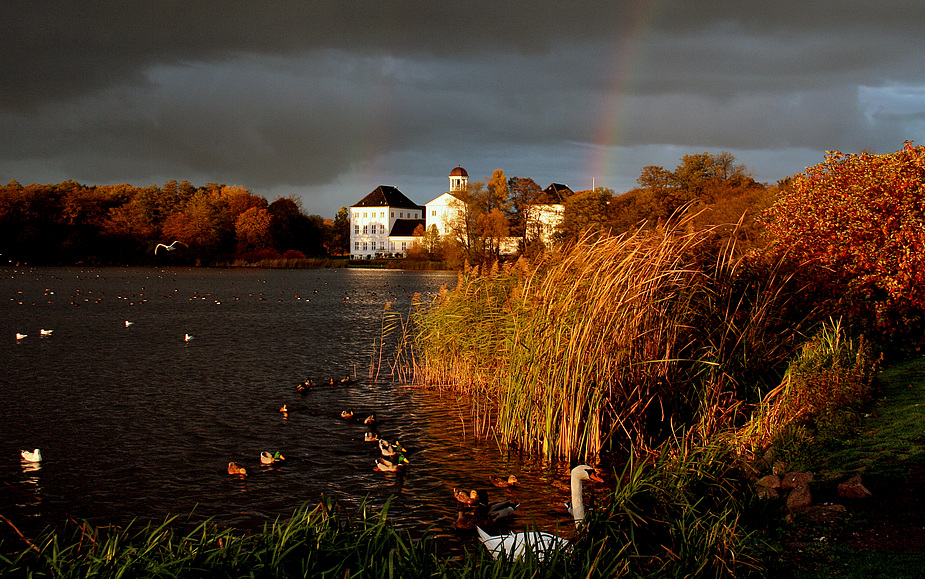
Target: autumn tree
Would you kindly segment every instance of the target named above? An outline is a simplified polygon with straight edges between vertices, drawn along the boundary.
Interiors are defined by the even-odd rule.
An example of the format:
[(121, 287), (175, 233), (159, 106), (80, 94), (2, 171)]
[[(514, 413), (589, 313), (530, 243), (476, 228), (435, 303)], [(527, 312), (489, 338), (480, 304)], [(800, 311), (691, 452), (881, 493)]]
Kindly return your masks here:
[(597, 186), (594, 190), (578, 192), (564, 200), (564, 213), (563, 220), (556, 234), (558, 240), (568, 242), (574, 241), (584, 235), (589, 234), (595, 236), (612, 232), (614, 224), (614, 213), (613, 209), (614, 195), (612, 189)]
[(271, 226), (272, 217), (266, 208), (251, 207), (240, 214), (237, 218), (235, 224), (235, 231), (238, 254), (270, 249), (272, 245)]
[(522, 237), (525, 235), (526, 223), (526, 214), (530, 206), (535, 203), (542, 194), (542, 190), (538, 184), (531, 178), (512, 177), (508, 181), (508, 185), (510, 205), (510, 225), (511, 235)]
[(764, 216), (768, 229), (774, 236), (769, 252), (785, 257), (794, 263), (811, 265), (839, 290), (841, 311), (860, 315), (873, 322), (873, 327), (887, 336), (916, 336), (916, 343), (921, 344), (923, 313), (925, 309), (925, 146), (916, 146), (907, 142), (901, 150), (888, 154), (848, 154), (828, 152), (824, 161), (795, 176)]
[(324, 245), (329, 255), (345, 255), (349, 254), (349, 243), (350, 239), (349, 222), (349, 210), (343, 205), (337, 212), (331, 225), (326, 232)]

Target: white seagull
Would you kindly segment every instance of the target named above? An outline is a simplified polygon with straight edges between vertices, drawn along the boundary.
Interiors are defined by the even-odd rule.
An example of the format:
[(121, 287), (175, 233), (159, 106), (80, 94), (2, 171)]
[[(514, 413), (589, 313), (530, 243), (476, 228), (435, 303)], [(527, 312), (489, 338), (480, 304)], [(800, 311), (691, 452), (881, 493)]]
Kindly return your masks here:
[(15, 335), (17, 341), (24, 339), (24, 338), (28, 336), (26, 334), (22, 334), (17, 332)]
[(134, 322), (126, 320), (124, 323), (126, 328), (134, 324)]
[(48, 336), (52, 335), (53, 331), (54, 330), (48, 329), (40, 329), (40, 334), (43, 336)]
[(28, 462), (41, 462), (42, 459), (40, 450), (37, 448), (31, 452), (26, 450), (22, 450), (21, 454), (23, 461)]
[(187, 245), (183, 243), (176, 240), (169, 245), (166, 245), (162, 243), (159, 243), (156, 245), (154, 253), (156, 255), (159, 249), (162, 248), (169, 252), (175, 251), (178, 247), (177, 248), (178, 244), (183, 246)]
[(185, 333), (184, 339), (187, 343), (188, 342), (194, 339), (194, 337), (190, 335), (187, 333), (186, 335)]

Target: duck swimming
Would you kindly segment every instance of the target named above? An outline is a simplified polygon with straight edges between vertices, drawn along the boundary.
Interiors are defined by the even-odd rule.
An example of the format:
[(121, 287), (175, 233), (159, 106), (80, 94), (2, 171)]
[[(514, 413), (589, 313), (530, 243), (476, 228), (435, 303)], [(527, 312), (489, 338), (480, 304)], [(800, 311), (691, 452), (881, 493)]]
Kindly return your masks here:
[(28, 462), (41, 462), (42, 458), (40, 450), (37, 448), (32, 451), (24, 450), (21, 451), (21, 456), (23, 461)]
[(274, 464), (272, 463), (285, 461), (285, 457), (278, 451), (272, 454), (266, 451), (260, 452), (260, 459), (262, 464), (267, 465)]
[(453, 494), (455, 498), (459, 503), (467, 505), (475, 505), (479, 503), (479, 496), (477, 490), (472, 490), (468, 493), (454, 488), (453, 490)]
[(364, 424), (371, 426), (378, 424), (378, 420), (376, 417), (375, 413), (372, 413), (372, 414), (364, 419)]
[(233, 475), (239, 475), (246, 476), (247, 474), (246, 469), (242, 466), (241, 466), (234, 462), (229, 462), (227, 468), (228, 474)]
[(490, 483), (495, 486), (501, 488), (506, 488), (511, 487), (516, 485), (518, 481), (516, 476), (512, 474), (505, 479), (495, 476), (490, 476), (489, 479)]
[(369, 442), (375, 442), (379, 440), (377, 432), (369, 431), (364, 434), (364, 441)]
[(341, 412), (340, 417), (347, 420), (350, 420), (354, 418), (354, 412), (350, 410), (345, 410)]
[(375, 463), (375, 469), (384, 472), (396, 472), (404, 469), (406, 463), (401, 460), (404, 457), (399, 457), (399, 459), (393, 462), (383, 457), (377, 457)]

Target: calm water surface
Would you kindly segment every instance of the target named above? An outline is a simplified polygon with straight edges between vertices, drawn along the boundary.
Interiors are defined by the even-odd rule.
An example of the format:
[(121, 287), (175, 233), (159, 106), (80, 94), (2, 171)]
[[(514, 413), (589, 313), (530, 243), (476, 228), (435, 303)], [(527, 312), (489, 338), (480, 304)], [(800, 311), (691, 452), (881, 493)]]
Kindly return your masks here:
[[(486, 488), (492, 501), (512, 497), (523, 503), (510, 527), (520, 528), (534, 520), (544, 529), (569, 528), (565, 510), (567, 466), (542, 464), (501, 450), (492, 443), (472, 440), (467, 402), (397, 384), (368, 379), (374, 341), (379, 338), (384, 304), (406, 313), (416, 292), (428, 300), (444, 285), (455, 286), (455, 273), (369, 270), (321, 270), (0, 268), (0, 512), (26, 533), (73, 518), (99, 524), (122, 524), (134, 518), (161, 522), (166, 515), (193, 513), (194, 522), (211, 516), (221, 523), (251, 530), (331, 494), (354, 506), (367, 497), (376, 506), (393, 496), (389, 514), (398, 526), (420, 534), (427, 528), (460, 545), (472, 536), (453, 530), (457, 511), (452, 488)], [(401, 475), (373, 471), (377, 446), (364, 441), (365, 426), (338, 417), (347, 408), (359, 415), (376, 411), (382, 438), (402, 440), (412, 465)], [(345, 386), (320, 385), (301, 396), (295, 385), (311, 377), (317, 384), (349, 374), (355, 381)], [(488, 485), (489, 475), (517, 474), (522, 484), (514, 493)], [(280, 450), (288, 459), (280, 469), (260, 466), (259, 452)], [(19, 450), (40, 448), (45, 459), (37, 469), (21, 463)], [(249, 469), (246, 479), (227, 475), (227, 462), (236, 461)], [(0, 538), (13, 539), (9, 526), (1, 523)], [(278, 409), (285, 403), (296, 409), (284, 418)], [(42, 328), (54, 330), (51, 336), (39, 336)]]

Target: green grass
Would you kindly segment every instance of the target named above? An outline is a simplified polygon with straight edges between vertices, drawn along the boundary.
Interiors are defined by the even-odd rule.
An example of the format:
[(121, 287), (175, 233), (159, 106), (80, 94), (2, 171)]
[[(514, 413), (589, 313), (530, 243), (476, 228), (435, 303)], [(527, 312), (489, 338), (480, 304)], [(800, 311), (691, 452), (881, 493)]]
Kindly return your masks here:
[[(848, 503), (849, 515), (836, 526), (781, 523), (780, 535), (784, 543), (785, 575), (796, 577), (890, 578), (921, 577), (925, 571), (925, 545), (910, 545), (921, 552), (908, 552), (910, 541), (925, 524), (925, 501), (915, 500), (925, 484), (925, 357), (894, 365), (879, 374), (879, 391), (873, 404), (865, 410), (856, 435), (815, 447), (804, 459), (807, 469), (818, 473), (815, 489), (833, 491), (838, 482), (859, 473), (874, 495), (866, 504)], [(911, 501), (905, 489), (913, 486)], [(889, 534), (880, 531), (884, 528), (893, 529)]]

